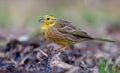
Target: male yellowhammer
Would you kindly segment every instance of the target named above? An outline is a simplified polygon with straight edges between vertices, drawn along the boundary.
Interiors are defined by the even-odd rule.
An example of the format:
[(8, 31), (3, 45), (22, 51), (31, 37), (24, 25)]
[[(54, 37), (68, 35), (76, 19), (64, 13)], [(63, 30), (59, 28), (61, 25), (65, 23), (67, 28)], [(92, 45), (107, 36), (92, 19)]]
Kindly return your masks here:
[(50, 15), (46, 15), (42, 17), (42, 19), (41, 17), (39, 21), (41, 22), (41, 29), (40, 27), (41, 32), (45, 39), (49, 40), (57, 44), (61, 45), (62, 46), (58, 49), (57, 50), (56, 52), (58, 53), (60, 51), (68, 47), (68, 46), (73, 44), (79, 42), (87, 40), (97, 40), (110, 42), (114, 42), (116, 41), (108, 40), (109, 39), (94, 38), (90, 36), (85, 32), (80, 29), (80, 28), (73, 26), (70, 22), (63, 20), (60, 19)]

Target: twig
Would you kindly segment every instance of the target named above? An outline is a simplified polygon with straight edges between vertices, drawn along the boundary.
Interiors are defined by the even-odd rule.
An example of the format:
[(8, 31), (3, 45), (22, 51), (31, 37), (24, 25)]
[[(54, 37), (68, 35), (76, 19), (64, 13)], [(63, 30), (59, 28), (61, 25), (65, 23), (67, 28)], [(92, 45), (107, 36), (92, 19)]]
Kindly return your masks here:
[(45, 52), (40, 49), (39, 50), (40, 52), (47, 57), (49, 56), (45, 53)]

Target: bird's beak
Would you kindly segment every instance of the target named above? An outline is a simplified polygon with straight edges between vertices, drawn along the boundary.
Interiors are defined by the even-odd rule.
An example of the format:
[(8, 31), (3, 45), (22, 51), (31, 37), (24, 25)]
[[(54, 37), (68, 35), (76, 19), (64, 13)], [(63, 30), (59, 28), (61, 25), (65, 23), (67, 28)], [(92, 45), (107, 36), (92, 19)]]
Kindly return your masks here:
[(40, 23), (43, 22), (43, 18), (42, 16), (39, 20)]

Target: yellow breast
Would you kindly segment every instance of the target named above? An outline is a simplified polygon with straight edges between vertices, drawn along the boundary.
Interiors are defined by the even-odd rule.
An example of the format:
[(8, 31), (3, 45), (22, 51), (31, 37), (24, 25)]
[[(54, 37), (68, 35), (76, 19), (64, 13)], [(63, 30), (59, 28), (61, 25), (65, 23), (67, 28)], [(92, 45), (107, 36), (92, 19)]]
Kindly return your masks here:
[(45, 39), (46, 37), (46, 39), (51, 41), (57, 44), (62, 45), (68, 45), (69, 43), (69, 41), (65, 39), (65, 38), (60, 36), (61, 34), (54, 28), (48, 29), (50, 28), (43, 27), (41, 28), (41, 32), (43, 35)]

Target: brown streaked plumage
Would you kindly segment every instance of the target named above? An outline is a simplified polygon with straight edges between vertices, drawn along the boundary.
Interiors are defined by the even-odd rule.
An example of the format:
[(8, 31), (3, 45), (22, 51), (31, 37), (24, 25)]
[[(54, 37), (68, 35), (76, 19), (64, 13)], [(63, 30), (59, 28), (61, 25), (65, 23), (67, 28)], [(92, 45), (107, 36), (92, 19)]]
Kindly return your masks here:
[(85, 32), (81, 30), (81, 29), (77, 27), (72, 25), (70, 22), (53, 17), (55, 16), (46, 15), (44, 16), (40, 19), (41, 24), (42, 24), (40, 29), (41, 31), (41, 32), (46, 39), (51, 41), (57, 44), (61, 45), (63, 46), (56, 51), (58, 52), (70, 45), (74, 44), (75, 43), (87, 40), (97, 40), (110, 42), (114, 42), (116, 41), (108, 40), (109, 39), (94, 38), (90, 36)]

